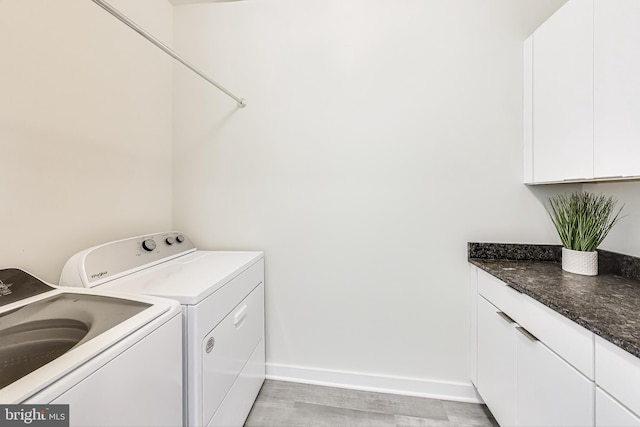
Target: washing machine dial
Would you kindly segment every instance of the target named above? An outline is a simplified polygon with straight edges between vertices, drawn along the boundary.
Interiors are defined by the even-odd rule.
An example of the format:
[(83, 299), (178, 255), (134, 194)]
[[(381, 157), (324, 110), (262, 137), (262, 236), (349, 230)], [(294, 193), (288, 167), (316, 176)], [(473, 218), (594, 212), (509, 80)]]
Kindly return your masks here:
[(142, 242), (142, 248), (146, 251), (150, 252), (154, 250), (156, 248), (156, 244), (154, 240), (152, 239), (147, 239)]
[(183, 243), (185, 239), (183, 235), (178, 235), (177, 234), (176, 239), (178, 243)]
[(175, 239), (172, 237), (168, 237), (165, 239), (165, 243), (170, 246), (174, 244), (175, 243)]

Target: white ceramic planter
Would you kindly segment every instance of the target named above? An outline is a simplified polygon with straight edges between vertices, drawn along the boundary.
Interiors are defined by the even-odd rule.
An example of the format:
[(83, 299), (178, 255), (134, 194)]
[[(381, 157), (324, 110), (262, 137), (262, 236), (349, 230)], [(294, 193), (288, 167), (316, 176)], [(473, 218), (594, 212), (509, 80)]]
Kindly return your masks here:
[(562, 269), (568, 272), (583, 275), (594, 276), (598, 274), (598, 256), (597, 251), (589, 252), (579, 251), (567, 249), (563, 247), (562, 250)]

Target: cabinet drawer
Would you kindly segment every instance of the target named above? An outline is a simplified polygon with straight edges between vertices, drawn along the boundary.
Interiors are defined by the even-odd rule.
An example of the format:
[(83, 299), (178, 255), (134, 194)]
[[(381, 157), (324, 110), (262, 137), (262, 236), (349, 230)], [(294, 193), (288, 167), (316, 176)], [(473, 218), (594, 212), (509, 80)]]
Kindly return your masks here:
[(527, 296), (521, 295), (524, 301), (520, 304), (521, 312), (515, 317), (519, 324), (524, 327), (553, 351), (572, 365), (590, 380), (594, 380), (594, 334), (586, 329), (551, 309)]
[(572, 321), (528, 296), (517, 292), (500, 280), (483, 271), (478, 271), (478, 292), (544, 343), (548, 347), (590, 379), (594, 380), (594, 334)]
[(521, 311), (522, 298), (520, 293), (495, 277), (482, 270), (478, 270), (478, 293), (484, 297), (500, 310), (504, 312), (513, 319), (519, 321), (513, 316)]
[(638, 384), (640, 384), (640, 359), (599, 337), (596, 337), (595, 346), (595, 364), (596, 384), (627, 407), (637, 414), (640, 414), (640, 394), (638, 391)]
[(596, 427), (640, 427), (640, 419), (601, 389), (596, 386), (596, 399), (595, 422)]

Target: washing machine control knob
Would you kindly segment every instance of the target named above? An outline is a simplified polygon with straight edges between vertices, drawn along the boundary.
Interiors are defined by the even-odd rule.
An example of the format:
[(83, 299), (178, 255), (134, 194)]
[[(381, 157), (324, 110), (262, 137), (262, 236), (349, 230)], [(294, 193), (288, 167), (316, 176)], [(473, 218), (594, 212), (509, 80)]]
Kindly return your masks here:
[(185, 240), (184, 236), (180, 234), (176, 236), (176, 239), (178, 243), (183, 243)]
[(152, 252), (156, 247), (156, 244), (154, 240), (152, 239), (147, 239), (142, 242), (142, 248), (146, 251)]
[(165, 243), (170, 246), (171, 244), (172, 246), (175, 242), (175, 239), (172, 237), (168, 237), (165, 239)]

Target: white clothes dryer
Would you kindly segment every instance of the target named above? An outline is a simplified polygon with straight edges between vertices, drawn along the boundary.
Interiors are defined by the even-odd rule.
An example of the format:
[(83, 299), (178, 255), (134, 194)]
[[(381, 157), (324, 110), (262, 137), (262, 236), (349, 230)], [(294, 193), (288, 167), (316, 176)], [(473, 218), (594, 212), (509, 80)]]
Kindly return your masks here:
[(175, 301), (142, 295), (136, 296), (87, 289), (63, 288), (51, 285), (19, 269), (0, 269), (0, 403), (30, 405), (69, 404), (69, 426), (161, 426), (174, 427), (183, 423), (181, 355), (180, 349), (182, 322), (180, 306)]
[(264, 303), (264, 256), (262, 252), (226, 252), (198, 250), (189, 238), (178, 232), (166, 232), (120, 240), (100, 245), (80, 252), (68, 260), (61, 275), (60, 283), (67, 286), (81, 286), (135, 294), (155, 295), (175, 299), (182, 305), (184, 324), (183, 355), (185, 361), (183, 382), (185, 386), (183, 395), (186, 411), (184, 423), (188, 426), (243, 426), (265, 378)]

